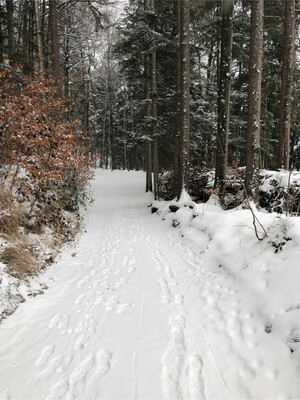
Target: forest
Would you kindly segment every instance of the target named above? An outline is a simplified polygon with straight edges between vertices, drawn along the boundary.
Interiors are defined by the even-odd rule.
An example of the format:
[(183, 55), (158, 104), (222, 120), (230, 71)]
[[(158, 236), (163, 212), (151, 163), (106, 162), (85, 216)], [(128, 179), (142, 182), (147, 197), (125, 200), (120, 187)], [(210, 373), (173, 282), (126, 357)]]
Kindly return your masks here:
[(53, 399), (57, 400), (136, 399), (192, 400), (237, 399), (300, 399), (300, 267), (300, 0), (0, 0), (0, 344), (0, 399)]
[[(51, 1), (9, 0), (0, 2), (0, 53), (2, 89), (1, 130), (3, 162), (24, 163), (33, 171), (28, 159), (32, 154), (7, 155), (6, 146), (16, 151), (24, 146), (37, 153), (45, 151), (38, 144), (48, 137), (40, 118), (35, 118), (36, 129), (41, 131), (41, 136), (22, 134), (15, 143), (10, 135), (15, 129), (7, 123), (7, 95), (14, 97), (11, 106), (17, 114), (22, 114), (21, 98), (19, 88), (21, 80), (32, 86), (32, 91), (48, 93), (40, 101), (55, 99), (62, 104), (54, 111), (67, 130), (71, 130), (98, 166), (112, 169), (147, 170), (146, 190), (153, 190), (155, 199), (179, 196), (182, 186), (191, 187), (194, 197), (207, 199), (206, 190), (216, 190), (222, 199), (225, 192), (236, 192), (236, 186), (245, 185), (245, 189), (252, 197), (258, 190), (260, 169), (273, 170), (280, 168), (297, 170), (300, 166), (299, 147), (299, 5), (297, 1), (248, 1), (244, 0), (172, 1), (148, 0), (110, 3), (106, 0), (90, 1)], [(208, 171), (216, 171), (213, 187), (204, 187)], [(8, 89), (10, 78), (20, 83)], [(82, 133), (74, 133), (75, 126)], [(45, 119), (54, 117), (49, 113)]]

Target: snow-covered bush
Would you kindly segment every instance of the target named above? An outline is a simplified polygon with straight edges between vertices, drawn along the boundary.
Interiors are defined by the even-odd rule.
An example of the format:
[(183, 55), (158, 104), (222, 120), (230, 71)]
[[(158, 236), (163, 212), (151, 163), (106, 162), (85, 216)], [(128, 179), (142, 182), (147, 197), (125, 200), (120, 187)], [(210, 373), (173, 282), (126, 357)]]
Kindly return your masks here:
[[(289, 172), (285, 170), (275, 171), (261, 170), (260, 177), (259, 203), (260, 207), (270, 212), (286, 213), (296, 215), (300, 215), (300, 172), (296, 171)], [(244, 188), (243, 184), (245, 177), (245, 168), (231, 169), (228, 170), (227, 178), (224, 185), (224, 193), (222, 194), (223, 208), (229, 210), (243, 204), (244, 200)], [(196, 168), (191, 171), (190, 178), (190, 185), (189, 192), (193, 201), (199, 203), (206, 202), (209, 198), (211, 193), (214, 193), (213, 187), (214, 181), (214, 170), (205, 166)], [(165, 200), (170, 200), (174, 198), (173, 191), (173, 176), (171, 172), (165, 172), (159, 176), (160, 192), (160, 197)]]

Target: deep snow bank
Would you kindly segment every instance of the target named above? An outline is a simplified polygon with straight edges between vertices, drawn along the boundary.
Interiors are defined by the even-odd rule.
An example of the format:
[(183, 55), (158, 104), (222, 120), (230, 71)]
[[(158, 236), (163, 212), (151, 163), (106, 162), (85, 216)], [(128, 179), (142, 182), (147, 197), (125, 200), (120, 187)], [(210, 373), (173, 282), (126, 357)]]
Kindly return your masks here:
[[(274, 339), (282, 344), (281, 348), (277, 348), (278, 353), (283, 352), (286, 363), (296, 363), (295, 367), (300, 370), (300, 239), (300, 217), (287, 217), (273, 213), (263, 213), (255, 210), (256, 215), (268, 234), (261, 242), (256, 238), (253, 226), (253, 218), (250, 210), (238, 208), (229, 211), (225, 211), (213, 201), (201, 204), (197, 204), (186, 198), (178, 202), (172, 201), (153, 202), (152, 206), (167, 223), (176, 227), (180, 230), (181, 235), (193, 242), (201, 252), (203, 263), (222, 274), (232, 277), (247, 292), (251, 291), (253, 295), (251, 301), (262, 317), (265, 333), (264, 346), (268, 346)], [(172, 210), (179, 208), (176, 212), (170, 212), (170, 205)], [(276, 365), (276, 354), (274, 354), (274, 365)]]

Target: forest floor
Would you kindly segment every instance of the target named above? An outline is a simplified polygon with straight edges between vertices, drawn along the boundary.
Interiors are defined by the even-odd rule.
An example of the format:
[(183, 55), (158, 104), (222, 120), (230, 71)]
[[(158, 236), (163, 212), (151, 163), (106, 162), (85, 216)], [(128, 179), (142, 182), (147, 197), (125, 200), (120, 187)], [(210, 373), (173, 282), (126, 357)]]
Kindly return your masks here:
[[(300, 240), (299, 217), (279, 224), (275, 215), (261, 214), (273, 239), (258, 242), (251, 227), (251, 216), (248, 210), (221, 211), (216, 205), (207, 205), (202, 214), (195, 217), (187, 214), (194, 211), (188, 207), (178, 212), (178, 229), (173, 229), (174, 215), (162, 210), (163, 221), (147, 207), (152, 198), (144, 194), (145, 176), (142, 172), (105, 171), (97, 170), (92, 186), (95, 193), (95, 203), (89, 210), (86, 232), (82, 234), (76, 246), (65, 250), (57, 263), (49, 267), (43, 276), (48, 288), (43, 295), (28, 299), (0, 325), (0, 399), (239, 399), (267, 399), (300, 398), (300, 354), (299, 350), (300, 330)], [(289, 237), (280, 250), (278, 239), (282, 231)]]

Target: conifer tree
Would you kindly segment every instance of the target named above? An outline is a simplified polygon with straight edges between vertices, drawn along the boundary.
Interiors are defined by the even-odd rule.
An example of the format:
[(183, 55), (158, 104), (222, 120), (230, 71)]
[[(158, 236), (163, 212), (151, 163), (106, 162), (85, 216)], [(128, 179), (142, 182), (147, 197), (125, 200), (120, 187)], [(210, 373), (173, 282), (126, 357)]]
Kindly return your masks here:
[(247, 138), (246, 180), (246, 189), (249, 194), (252, 193), (256, 199), (258, 199), (259, 185), (260, 151), (260, 127), (261, 105), (261, 86), (262, 66), (263, 44), (263, 20), (264, 0), (252, 0), (251, 7), (251, 24), (250, 47), (249, 79), (248, 102), (248, 115)]
[(218, 108), (217, 134), (216, 147), (216, 163), (215, 186), (217, 188), (223, 188), (224, 181), (226, 177), (228, 158), (228, 141), (229, 129), (230, 107), (231, 78), (232, 62), (232, 51), (233, 29), (233, 20), (234, 4), (233, 0), (222, 0), (222, 16), (221, 39), (221, 54), (219, 72)]
[(179, 178), (179, 194), (184, 190), (189, 190), (190, 159), (190, 29), (189, 25), (190, 21), (190, 0), (180, 0), (180, 147)]
[(282, 67), (280, 101), (280, 118), (279, 133), (278, 156), (278, 168), (282, 168), (289, 169), (290, 163), (290, 136), (291, 114), (292, 88), (293, 75), (295, 51), (295, 0), (286, 0), (285, 3), (284, 32), (284, 41), (283, 48)]

